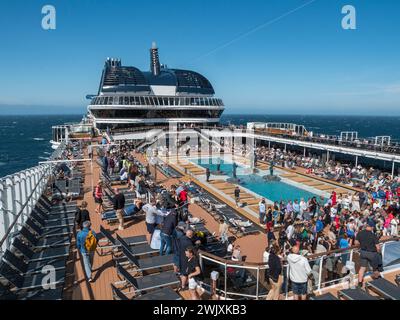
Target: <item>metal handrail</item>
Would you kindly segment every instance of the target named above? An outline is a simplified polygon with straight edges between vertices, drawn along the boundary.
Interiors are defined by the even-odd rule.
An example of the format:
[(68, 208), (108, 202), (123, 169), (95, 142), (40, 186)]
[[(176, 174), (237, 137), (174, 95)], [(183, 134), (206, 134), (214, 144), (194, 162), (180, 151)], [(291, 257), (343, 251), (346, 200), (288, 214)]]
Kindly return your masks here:
[(4, 236), (3, 237), (0, 241), (0, 251), (4, 243), (7, 239), (12, 230), (12, 229), (16, 224), (17, 223), (20, 216), (22, 215), (25, 208), (29, 203), (31, 200), (31, 198), (34, 194), (41, 183), (43, 179), (44, 178), (49, 176), (47, 174), (43, 174), (36, 184), (32, 191), (27, 198), (27, 199), (19, 211), (15, 216), (14, 220), (13, 221), (7, 229)]

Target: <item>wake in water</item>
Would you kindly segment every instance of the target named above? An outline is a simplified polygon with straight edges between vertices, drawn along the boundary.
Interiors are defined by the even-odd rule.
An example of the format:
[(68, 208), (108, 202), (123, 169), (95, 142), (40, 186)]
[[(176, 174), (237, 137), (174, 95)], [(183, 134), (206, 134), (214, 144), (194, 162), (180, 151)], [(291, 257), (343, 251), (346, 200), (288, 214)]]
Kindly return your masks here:
[(46, 139), (42, 138), (33, 138), (33, 140), (38, 141), (43, 141)]

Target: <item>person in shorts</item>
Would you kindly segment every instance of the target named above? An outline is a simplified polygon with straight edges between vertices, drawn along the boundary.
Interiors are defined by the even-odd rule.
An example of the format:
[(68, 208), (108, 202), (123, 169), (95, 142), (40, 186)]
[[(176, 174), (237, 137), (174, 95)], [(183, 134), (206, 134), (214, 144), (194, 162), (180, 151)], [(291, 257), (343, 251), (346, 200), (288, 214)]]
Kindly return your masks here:
[(192, 300), (198, 300), (201, 298), (200, 297), (197, 291), (198, 288), (202, 288), (200, 286), (199, 281), (201, 277), (201, 270), (200, 266), (199, 261), (196, 255), (195, 255), (193, 247), (188, 247), (185, 249), (185, 253), (187, 260), (186, 265), (186, 269), (184, 273), (185, 277), (186, 275), (188, 279), (188, 284), (189, 290), (191, 297)]
[(312, 270), (307, 259), (303, 256), (299, 254), (300, 249), (298, 245), (292, 247), (291, 253), (287, 256), (287, 260), (289, 265), (289, 274), (292, 285), (292, 288), (294, 296), (294, 300), (307, 300), (307, 289), (308, 277), (312, 274)]
[(118, 188), (114, 188), (114, 192), (115, 196), (113, 198), (113, 207), (116, 212), (116, 216), (119, 222), (119, 230), (123, 230), (124, 228), (124, 218), (123, 213), (124, 215), (125, 201), (125, 197), (123, 193), (118, 191), (120, 190)]
[(376, 279), (380, 277), (380, 273), (382, 270), (382, 258), (381, 258), (379, 242), (377, 236), (373, 232), (372, 223), (368, 223), (365, 228), (357, 234), (355, 244), (360, 247), (360, 267), (358, 280), (359, 286), (363, 286), (364, 274), (369, 264), (373, 271), (372, 279)]
[(103, 210), (103, 198), (102, 200), (103, 194), (103, 188), (102, 190), (103, 185), (101, 180), (99, 180), (95, 188), (94, 193), (94, 198), (95, 202), (97, 205), (96, 209), (96, 213), (101, 214)]

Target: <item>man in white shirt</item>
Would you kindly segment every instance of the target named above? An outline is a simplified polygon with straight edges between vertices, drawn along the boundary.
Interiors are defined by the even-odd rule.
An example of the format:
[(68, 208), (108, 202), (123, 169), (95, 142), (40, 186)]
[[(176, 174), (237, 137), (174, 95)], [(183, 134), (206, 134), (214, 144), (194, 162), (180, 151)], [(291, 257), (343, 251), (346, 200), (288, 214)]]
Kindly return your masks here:
[(260, 202), (259, 203), (259, 218), (260, 224), (265, 224), (266, 210), (266, 203), (265, 198), (262, 198)]
[(147, 230), (151, 235), (152, 235), (157, 225), (157, 215), (163, 215), (161, 211), (157, 209), (155, 205), (155, 201), (151, 199), (150, 203), (147, 204), (142, 207), (142, 209), (145, 213), (145, 219)]
[(291, 253), (287, 256), (287, 260), (289, 264), (289, 275), (292, 282), (293, 292), (294, 296), (294, 300), (306, 300), (307, 296), (307, 286), (308, 278), (312, 271), (308, 261), (305, 257), (299, 254), (299, 246), (292, 247)]
[(290, 240), (291, 240), (292, 237), (294, 233), (294, 226), (291, 224), (290, 223), (286, 230), (287, 239)]
[(304, 218), (303, 217), (304, 212), (307, 210), (308, 206), (306, 202), (305, 202), (303, 198), (301, 198), (300, 205), (300, 219)]

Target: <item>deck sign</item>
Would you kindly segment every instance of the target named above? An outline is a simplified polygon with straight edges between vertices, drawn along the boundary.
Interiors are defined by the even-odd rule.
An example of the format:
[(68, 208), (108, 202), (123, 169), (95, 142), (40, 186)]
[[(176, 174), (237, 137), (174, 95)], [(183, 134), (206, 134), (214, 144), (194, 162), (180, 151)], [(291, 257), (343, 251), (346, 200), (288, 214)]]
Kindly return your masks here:
[(41, 22), (41, 25), (44, 30), (55, 30), (56, 28), (56, 10), (54, 6), (50, 5), (46, 5), (42, 7), (42, 14), (44, 15)]

